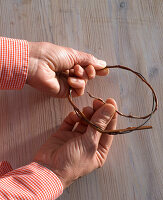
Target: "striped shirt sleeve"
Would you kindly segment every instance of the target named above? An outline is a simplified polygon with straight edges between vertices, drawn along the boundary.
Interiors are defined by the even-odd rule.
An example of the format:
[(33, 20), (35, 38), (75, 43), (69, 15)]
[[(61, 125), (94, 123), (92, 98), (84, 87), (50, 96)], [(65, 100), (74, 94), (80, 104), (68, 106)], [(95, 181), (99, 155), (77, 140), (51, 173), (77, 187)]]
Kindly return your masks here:
[(29, 45), (27, 41), (23, 40), (14, 39), (2, 37), (0, 37), (0, 89), (22, 89), (26, 81), (28, 69), (29, 59)]
[[(23, 199), (34, 200), (36, 199), (41, 200), (51, 200), (55, 199), (62, 194), (63, 190), (63, 186), (60, 180), (52, 171), (41, 165), (37, 163), (33, 162), (28, 165), (22, 167), (15, 170), (13, 170), (11, 166), (7, 161), (2, 161), (4, 162), (0, 162), (0, 199), (5, 200), (15, 199), (19, 200)], [(0, 89), (22, 89), (26, 81), (28, 69), (29, 61), (29, 46), (27, 41), (0, 37)]]
[(0, 165), (1, 175), (4, 171), (9, 173), (6, 173), (4, 175), (0, 177), (0, 199), (5, 200), (20, 200), (24, 199), (33, 200), (53, 200), (57, 198), (62, 194), (63, 190), (63, 186), (60, 180), (52, 171), (41, 165), (35, 162), (33, 162), (28, 165), (19, 168), (15, 170), (12, 170), (11, 167), (8, 162), (5, 161), (0, 163)]

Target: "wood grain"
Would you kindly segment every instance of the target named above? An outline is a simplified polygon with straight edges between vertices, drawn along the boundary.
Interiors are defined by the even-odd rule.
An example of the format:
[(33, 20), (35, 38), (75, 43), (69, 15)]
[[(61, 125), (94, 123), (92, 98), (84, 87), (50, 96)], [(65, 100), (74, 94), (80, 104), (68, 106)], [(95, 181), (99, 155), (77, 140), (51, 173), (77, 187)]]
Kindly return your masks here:
[[(31, 41), (46, 41), (65, 46), (69, 46), (73, 48), (91, 53), (98, 57), (107, 61), (109, 65), (117, 64), (126, 65), (142, 73), (152, 85), (158, 95), (159, 105), (159, 110), (149, 122), (154, 128), (148, 131), (143, 131), (121, 136), (116, 136), (107, 160), (103, 168), (97, 170), (91, 174), (80, 179), (67, 189), (59, 199), (74, 200), (102, 200), (163, 200), (163, 161), (162, 157), (163, 153), (163, 108), (162, 104), (163, 94), (163, 23), (163, 0), (127, 0), (123, 1), (115, 0), (55, 0), (57, 1), (49, 0), (0, 0), (0, 35), (3, 36), (24, 39)], [(22, 91), (1, 91), (0, 94), (0, 160), (8, 160), (14, 168), (30, 163), (35, 153), (48, 136), (55, 131), (65, 116), (73, 109), (66, 99), (60, 100), (49, 97), (27, 86), (26, 85)], [(144, 112), (148, 112), (151, 106), (151, 95), (145, 86), (140, 83), (135, 77), (128, 73), (118, 70), (110, 70), (110, 76), (103, 78), (98, 78), (88, 83), (87, 90), (96, 96), (102, 97), (104, 99), (111, 97), (115, 98), (118, 104), (120, 110), (126, 113), (144, 114)], [(80, 108), (87, 105), (91, 105), (91, 99), (86, 95), (74, 101)], [(127, 120), (119, 117), (118, 127), (124, 127), (139, 123), (132, 120)]]

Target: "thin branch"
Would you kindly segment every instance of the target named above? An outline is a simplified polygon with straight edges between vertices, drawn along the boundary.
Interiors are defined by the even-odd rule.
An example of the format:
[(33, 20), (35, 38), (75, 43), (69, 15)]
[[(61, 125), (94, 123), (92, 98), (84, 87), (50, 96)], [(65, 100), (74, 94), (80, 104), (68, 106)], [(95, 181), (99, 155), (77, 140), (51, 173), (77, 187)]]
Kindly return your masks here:
[[(157, 109), (158, 107), (158, 102), (156, 94), (154, 90), (150, 84), (147, 81), (144, 77), (144, 76), (137, 72), (127, 67), (119, 65), (114, 65), (116, 66), (107, 66), (103, 69), (108, 68), (120, 68), (126, 70), (127, 70), (133, 73), (137, 76), (151, 89), (153, 97), (152, 111), (147, 115), (143, 116), (139, 116), (129, 115), (124, 114), (117, 110), (116, 111), (118, 114), (124, 117), (138, 119), (146, 119), (146, 121), (142, 124), (137, 127), (128, 127), (124, 129), (110, 130), (103, 130), (98, 126), (90, 121), (79, 109), (74, 103), (72, 100), (72, 96), (71, 95), (72, 89), (70, 88), (69, 92), (68, 99), (70, 103), (73, 107), (78, 116), (79, 116), (90, 125), (97, 130), (102, 133), (105, 133), (111, 135), (124, 134), (138, 130), (150, 129), (153, 127), (151, 126), (144, 126), (144, 124), (146, 124)], [(87, 92), (91, 98), (97, 99), (105, 104), (105, 100), (104, 102), (101, 98), (97, 98), (95, 97), (91, 94)]]

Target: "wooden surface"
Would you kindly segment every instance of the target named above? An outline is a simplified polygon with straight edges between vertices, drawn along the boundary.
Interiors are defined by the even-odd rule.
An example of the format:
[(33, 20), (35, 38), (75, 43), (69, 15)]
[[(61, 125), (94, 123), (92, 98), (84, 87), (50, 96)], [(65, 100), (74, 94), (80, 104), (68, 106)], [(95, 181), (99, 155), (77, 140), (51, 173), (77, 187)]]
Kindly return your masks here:
[[(114, 0), (24, 0), (0, 0), (0, 35), (3, 36), (24, 39), (31, 41), (46, 41), (88, 52), (93, 54), (99, 58), (106, 60), (108, 64), (119, 64), (126, 65), (142, 73), (152, 85), (156, 91), (159, 101), (159, 110), (153, 117), (148, 124), (154, 126), (152, 130), (137, 132), (121, 136), (116, 136), (104, 167), (77, 181), (65, 191), (59, 200), (133, 200), (163, 200), (163, 124), (163, 110), (162, 106), (163, 96), (163, 10), (163, 0), (128, 0), (124, 1)], [(26, 85), (22, 91), (0, 91), (0, 160), (9, 160), (14, 168), (27, 164), (32, 160), (34, 154), (51, 133), (55, 131), (63, 119), (72, 109), (67, 100), (60, 100), (52, 98), (40, 93)], [(95, 95), (104, 98), (111, 97), (115, 98), (121, 111), (126, 113), (145, 114), (151, 109), (151, 94), (145, 86), (134, 76), (121, 70), (110, 70), (110, 76), (103, 78), (97, 78), (88, 84), (87, 89)], [(118, 126), (120, 128), (133, 125), (138, 125), (140, 121), (129, 120), (119, 117)], [(91, 105), (91, 99), (86, 95), (81, 98), (74, 101), (81, 107)]]

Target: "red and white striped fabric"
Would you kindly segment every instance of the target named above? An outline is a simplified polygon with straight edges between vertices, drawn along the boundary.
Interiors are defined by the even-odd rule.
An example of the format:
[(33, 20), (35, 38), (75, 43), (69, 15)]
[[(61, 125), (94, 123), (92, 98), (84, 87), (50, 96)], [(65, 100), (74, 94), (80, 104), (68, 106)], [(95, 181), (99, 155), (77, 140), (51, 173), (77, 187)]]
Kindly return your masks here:
[(1, 37), (0, 38), (0, 89), (19, 89), (23, 88), (24, 85), (27, 77), (28, 63), (29, 59), (28, 50), (28, 42), (24, 40), (19, 40)]
[[(13, 170), (10, 164), (6, 161), (2, 161), (0, 164), (0, 199), (3, 200), (27, 200), (25, 199), (32, 200), (52, 200), (58, 198), (62, 194), (63, 190), (63, 186), (60, 180), (52, 171), (41, 165), (35, 162), (33, 162), (28, 165), (21, 167), (17, 169)], [(0, 89), (21, 89), (24, 85), (27, 77), (28, 65), (29, 58), (28, 51), (29, 51), (28, 42), (23, 40), (17, 40), (8, 38), (0, 37)]]
[(0, 199), (19, 200), (25, 199), (32, 200), (52, 200), (57, 198), (61, 195), (63, 191), (63, 187), (61, 182), (59, 178), (50, 170), (43, 166), (37, 163), (33, 162), (30, 164), (19, 168), (15, 170), (12, 170), (10, 164), (5, 161), (0, 164), (0, 172), (6, 171), (9, 172), (0, 177)]

